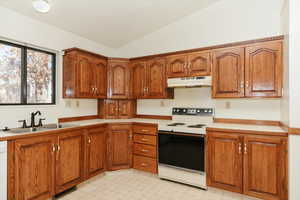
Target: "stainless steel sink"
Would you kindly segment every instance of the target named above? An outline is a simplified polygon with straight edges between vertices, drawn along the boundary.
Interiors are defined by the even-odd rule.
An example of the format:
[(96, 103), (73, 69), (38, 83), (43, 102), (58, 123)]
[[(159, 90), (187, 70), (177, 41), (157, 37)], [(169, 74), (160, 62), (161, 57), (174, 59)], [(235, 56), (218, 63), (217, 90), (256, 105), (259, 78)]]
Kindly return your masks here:
[(28, 128), (14, 128), (7, 131), (7, 133), (18, 134), (28, 133), (35, 132), (40, 132), (45, 131), (58, 129), (65, 128), (70, 128), (75, 126), (77, 125), (71, 124), (47, 124), (40, 127)]

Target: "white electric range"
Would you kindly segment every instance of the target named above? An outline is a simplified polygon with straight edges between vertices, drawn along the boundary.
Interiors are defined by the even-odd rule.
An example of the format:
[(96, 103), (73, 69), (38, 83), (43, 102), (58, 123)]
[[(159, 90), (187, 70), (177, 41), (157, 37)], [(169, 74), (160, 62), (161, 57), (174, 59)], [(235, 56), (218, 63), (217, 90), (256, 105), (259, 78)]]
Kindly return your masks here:
[(158, 174), (160, 178), (174, 181), (206, 189), (205, 156), (206, 124), (213, 122), (214, 110), (211, 108), (173, 108), (172, 112), (173, 116), (172, 122), (170, 123), (159, 124), (158, 129), (158, 153), (159, 155)]

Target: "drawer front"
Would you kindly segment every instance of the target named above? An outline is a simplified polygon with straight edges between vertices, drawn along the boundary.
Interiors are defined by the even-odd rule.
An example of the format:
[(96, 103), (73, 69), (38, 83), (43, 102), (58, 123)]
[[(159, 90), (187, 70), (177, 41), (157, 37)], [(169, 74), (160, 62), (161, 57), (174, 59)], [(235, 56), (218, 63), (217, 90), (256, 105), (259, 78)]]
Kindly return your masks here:
[(134, 125), (133, 128), (133, 132), (136, 133), (151, 135), (157, 135), (157, 128), (153, 126), (148, 126)]
[(134, 155), (133, 166), (134, 170), (135, 169), (141, 170), (153, 173), (157, 173), (157, 163), (156, 159), (140, 156), (138, 156)]
[(135, 143), (134, 146), (134, 154), (142, 156), (145, 156), (155, 158), (157, 157), (157, 153), (156, 146), (152, 146), (148, 145), (140, 144)]
[(154, 145), (156, 146), (157, 144), (157, 140), (156, 138), (158, 137), (154, 136), (139, 134), (134, 134), (134, 142), (143, 144)]

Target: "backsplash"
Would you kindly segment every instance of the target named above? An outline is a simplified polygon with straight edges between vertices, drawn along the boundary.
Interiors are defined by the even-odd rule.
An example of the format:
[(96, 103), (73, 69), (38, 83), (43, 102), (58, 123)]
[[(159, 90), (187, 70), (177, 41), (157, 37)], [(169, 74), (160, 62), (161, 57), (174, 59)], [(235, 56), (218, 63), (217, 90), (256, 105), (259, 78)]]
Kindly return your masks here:
[(171, 115), (172, 107), (211, 107), (215, 108), (215, 117), (222, 118), (233, 118), (246, 119), (269, 120), (280, 120), (280, 99), (211, 99), (211, 88), (175, 88), (175, 98), (171, 100), (138, 100), (137, 105), (137, 114), (160, 115)]

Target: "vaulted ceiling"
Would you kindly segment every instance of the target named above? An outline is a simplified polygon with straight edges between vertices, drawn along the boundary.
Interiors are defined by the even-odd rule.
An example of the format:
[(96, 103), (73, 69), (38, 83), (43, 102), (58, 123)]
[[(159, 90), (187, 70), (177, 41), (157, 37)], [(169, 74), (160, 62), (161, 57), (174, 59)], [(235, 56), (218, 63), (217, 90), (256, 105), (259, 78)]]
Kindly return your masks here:
[(117, 48), (156, 30), (161, 28), (190, 14), (206, 7), (219, 0), (131, 0), (51, 0), (51, 9), (49, 13), (43, 14), (36, 12), (32, 6), (32, 0), (0, 0), (0, 6), (6, 7), (22, 14), (79, 35), (86, 38), (113, 48)]

